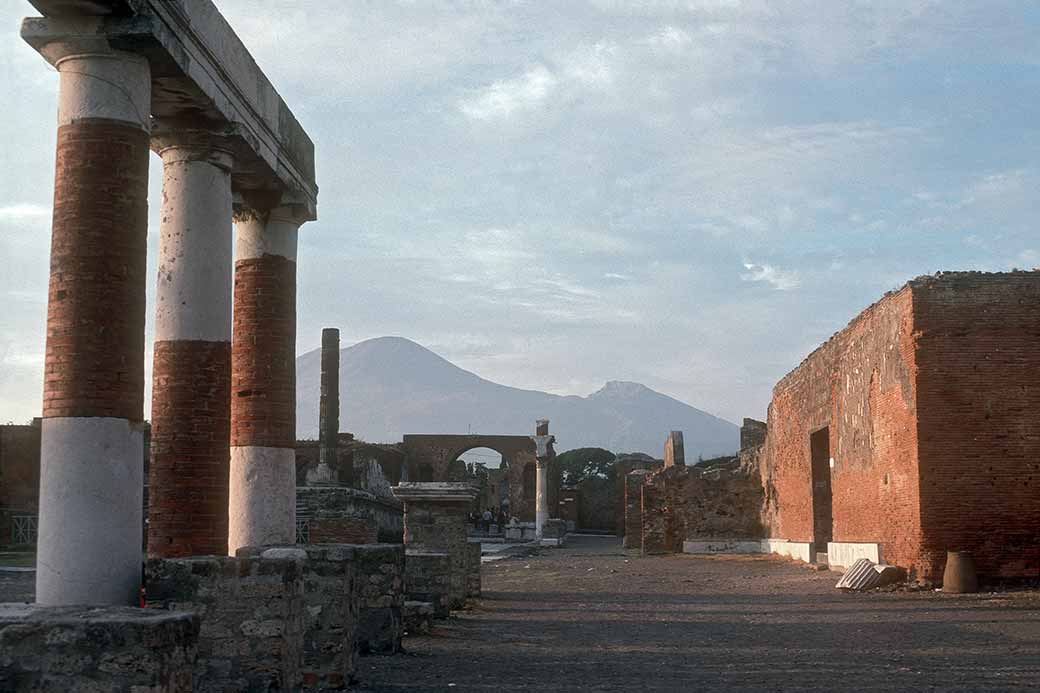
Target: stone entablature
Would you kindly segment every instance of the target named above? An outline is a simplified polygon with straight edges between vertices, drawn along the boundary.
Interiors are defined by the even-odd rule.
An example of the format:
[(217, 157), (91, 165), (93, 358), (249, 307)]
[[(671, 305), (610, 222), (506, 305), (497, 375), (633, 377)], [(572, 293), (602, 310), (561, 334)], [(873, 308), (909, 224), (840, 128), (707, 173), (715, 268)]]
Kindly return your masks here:
[(302, 206), (306, 220), (316, 218), (317, 186), (315, 180), (313, 143), (243, 44), (211, 0), (29, 0), (44, 17), (24, 19), (20, 35), (50, 61), (56, 61), (70, 43), (80, 47), (76, 50), (96, 51), (115, 48), (147, 57), (156, 84), (150, 104), (158, 130), (215, 129), (227, 135), (236, 164), (232, 186), (245, 205), (266, 208), (279, 201), (279, 191), (287, 193), (288, 202)]

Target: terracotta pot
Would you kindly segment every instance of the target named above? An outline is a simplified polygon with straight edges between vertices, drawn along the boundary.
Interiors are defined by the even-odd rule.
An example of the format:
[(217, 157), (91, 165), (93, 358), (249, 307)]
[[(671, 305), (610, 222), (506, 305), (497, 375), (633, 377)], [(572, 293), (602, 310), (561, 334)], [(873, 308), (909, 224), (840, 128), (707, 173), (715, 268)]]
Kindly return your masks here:
[(946, 564), (943, 577), (943, 593), (970, 593), (978, 591), (978, 582), (973, 557), (969, 551), (948, 551)]

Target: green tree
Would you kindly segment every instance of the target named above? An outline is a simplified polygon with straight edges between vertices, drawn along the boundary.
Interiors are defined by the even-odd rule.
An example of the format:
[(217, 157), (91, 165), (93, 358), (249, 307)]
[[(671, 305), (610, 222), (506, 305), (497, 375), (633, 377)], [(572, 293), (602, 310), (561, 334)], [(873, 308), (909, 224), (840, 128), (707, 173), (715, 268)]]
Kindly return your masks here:
[(607, 479), (613, 481), (615, 477), (615, 467), (616, 455), (608, 450), (600, 448), (578, 448), (560, 454), (555, 458), (561, 472), (561, 482), (566, 485), (575, 485), (587, 479)]

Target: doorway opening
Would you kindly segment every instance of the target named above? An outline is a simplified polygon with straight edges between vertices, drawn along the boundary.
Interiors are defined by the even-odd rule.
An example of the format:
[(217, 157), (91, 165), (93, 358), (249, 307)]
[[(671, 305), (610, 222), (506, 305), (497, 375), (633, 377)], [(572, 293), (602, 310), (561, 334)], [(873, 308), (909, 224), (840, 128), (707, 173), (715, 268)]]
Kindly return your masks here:
[(824, 427), (810, 434), (813, 523), (813, 532), (814, 552), (819, 553), (827, 553), (828, 544), (833, 538), (833, 519), (829, 427)]
[(467, 450), (457, 456), (456, 460), (465, 464), (467, 471), (467, 478), (478, 486), (479, 494), (474, 503), (474, 510), (479, 514), (488, 509), (497, 522), (501, 513), (502, 517), (509, 517), (509, 494), (508, 463), (500, 452), (484, 446)]

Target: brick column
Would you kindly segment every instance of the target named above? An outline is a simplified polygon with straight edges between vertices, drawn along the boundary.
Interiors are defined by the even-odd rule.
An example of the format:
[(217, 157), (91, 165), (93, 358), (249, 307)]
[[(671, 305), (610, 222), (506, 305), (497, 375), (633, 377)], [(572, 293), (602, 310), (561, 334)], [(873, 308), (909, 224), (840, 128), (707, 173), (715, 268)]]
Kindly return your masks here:
[(323, 328), (321, 342), (319, 425), (319, 465), (315, 475), (320, 482), (333, 482), (333, 470), (338, 471), (338, 483), (349, 486), (353, 485), (352, 464), (341, 470), (338, 463), (340, 398), (339, 385), (340, 334), (337, 328)]
[(295, 543), (295, 375), (297, 231), (302, 222), (291, 207), (278, 207), (265, 214), (238, 215), (237, 226), (232, 353), (231, 459), (228, 551), (233, 554), (239, 547)]
[(556, 456), (552, 446), (556, 438), (549, 434), (549, 420), (540, 418), (536, 423), (536, 434), (534, 438), (536, 445), (536, 508), (535, 515), (536, 537), (542, 539), (544, 523), (549, 519), (548, 500), (548, 468), (550, 461)]
[(228, 509), (231, 359), (232, 235), (231, 153), (222, 139), (200, 131), (173, 131), (154, 134), (151, 142), (164, 161), (153, 373), (148, 552), (152, 558), (226, 554), (228, 549)]
[(36, 599), (39, 604), (136, 604), (142, 567), (143, 421), (144, 343), (150, 90), (150, 68), (145, 58), (118, 51), (82, 53), (72, 46), (52, 42), (42, 51), (60, 72), (60, 86), (41, 443), (40, 510)]

